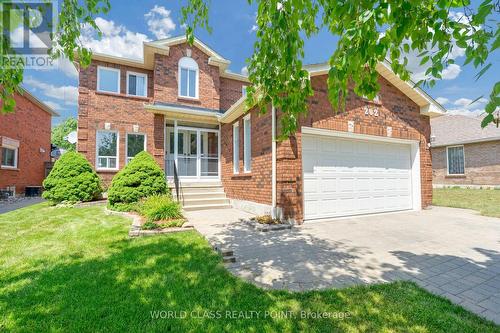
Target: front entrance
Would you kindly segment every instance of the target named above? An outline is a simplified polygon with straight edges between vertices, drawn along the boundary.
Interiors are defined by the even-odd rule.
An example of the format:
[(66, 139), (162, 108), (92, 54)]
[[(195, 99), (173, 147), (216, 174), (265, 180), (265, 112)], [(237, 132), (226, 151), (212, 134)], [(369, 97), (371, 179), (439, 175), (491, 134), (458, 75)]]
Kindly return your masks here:
[(176, 121), (171, 125), (167, 124), (166, 129), (166, 170), (167, 178), (172, 179), (176, 174), (180, 179), (193, 180), (218, 180), (220, 172), (219, 163), (219, 130), (215, 129), (181, 126)]

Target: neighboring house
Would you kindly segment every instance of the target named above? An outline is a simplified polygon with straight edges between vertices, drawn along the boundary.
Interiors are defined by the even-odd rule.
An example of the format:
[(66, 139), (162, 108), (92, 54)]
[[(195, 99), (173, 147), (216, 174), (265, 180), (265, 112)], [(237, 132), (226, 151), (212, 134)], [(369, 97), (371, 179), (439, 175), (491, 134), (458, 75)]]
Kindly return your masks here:
[(186, 43), (185, 36), (144, 43), (144, 60), (140, 61), (94, 53), (91, 65), (80, 72), (78, 138), (77, 150), (84, 154), (107, 183), (135, 154), (144, 149), (151, 153), (164, 170), (171, 184), (177, 182), (185, 209), (220, 208), (226, 195), (233, 206), (261, 214), (272, 212), (300, 223), (305, 220), (413, 209), (417, 210), (429, 205), (432, 199), (432, 169), (430, 149), (430, 117), (441, 115), (445, 110), (422, 90), (400, 80), (383, 62), (377, 67), (381, 91), (376, 101), (368, 101), (351, 93), (348, 98), (346, 112), (334, 113), (327, 97), (327, 65), (308, 65), (315, 94), (310, 100), (309, 114), (300, 120), (300, 127), (295, 136), (282, 142), (272, 141), (281, 117), (271, 106), (264, 116), (255, 108), (246, 113), (245, 92), (249, 78), (227, 71), (230, 62), (197, 39), (192, 47)]
[(58, 116), (52, 109), (25, 90), (20, 94), (15, 94), (16, 107), (14, 113), (0, 115), (0, 191), (8, 191), (18, 195), (24, 193), (27, 186), (41, 187), (45, 176), (45, 162), (50, 162), (51, 142), (51, 122), (52, 116)]
[(436, 187), (452, 185), (477, 185), (500, 186), (500, 129), (493, 125), (481, 129), (481, 118), (474, 118), (456, 115), (436, 118), (431, 121), (432, 131), (433, 182)]

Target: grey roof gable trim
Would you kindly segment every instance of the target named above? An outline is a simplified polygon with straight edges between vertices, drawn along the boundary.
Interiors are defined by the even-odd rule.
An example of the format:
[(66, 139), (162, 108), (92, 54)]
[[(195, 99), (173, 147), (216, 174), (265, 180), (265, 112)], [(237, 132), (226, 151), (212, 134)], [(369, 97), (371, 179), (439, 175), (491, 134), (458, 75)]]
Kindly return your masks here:
[(439, 118), (431, 119), (431, 135), (433, 139), (432, 147), (437, 147), (461, 144), (473, 143), (500, 140), (500, 129), (495, 126), (491, 125), (485, 128), (481, 128), (481, 118), (475, 118), (458, 115), (448, 115)]

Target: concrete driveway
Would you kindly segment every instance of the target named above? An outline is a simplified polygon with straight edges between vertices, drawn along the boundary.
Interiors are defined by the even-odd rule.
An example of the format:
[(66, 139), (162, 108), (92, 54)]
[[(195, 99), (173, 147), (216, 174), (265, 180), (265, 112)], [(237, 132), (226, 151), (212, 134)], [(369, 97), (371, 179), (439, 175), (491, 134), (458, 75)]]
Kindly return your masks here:
[(484, 217), (472, 211), (439, 207), (435, 207), (429, 210), (334, 220), (322, 222), (310, 222), (288, 231), (256, 232), (237, 220), (250, 215), (234, 209), (188, 213), (188, 219), (208, 240), (221, 244), (226, 248), (233, 250), (237, 261), (227, 267), (231, 272), (262, 287), (295, 290), (305, 290), (330, 287), (339, 288), (359, 284), (387, 282), (398, 280), (411, 280), (435, 294), (441, 295), (470, 310), (500, 324), (500, 219)]

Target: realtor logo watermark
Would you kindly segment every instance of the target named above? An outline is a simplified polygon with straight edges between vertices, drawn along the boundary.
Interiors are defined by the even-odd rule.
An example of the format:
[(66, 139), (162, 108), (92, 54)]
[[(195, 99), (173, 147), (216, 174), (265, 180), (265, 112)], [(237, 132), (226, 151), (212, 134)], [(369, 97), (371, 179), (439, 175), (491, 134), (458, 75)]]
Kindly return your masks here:
[(57, 2), (53, 0), (30, 0), (26, 1), (20, 0), (0, 0), (0, 6), (2, 34), (2, 43), (0, 43), (1, 58), (0, 61), (0, 68), (17, 68), (21, 66), (27, 69), (37, 69), (49, 67), (53, 67), (54, 63), (49, 54), (49, 49), (52, 47), (53, 39), (56, 29), (57, 19)]

